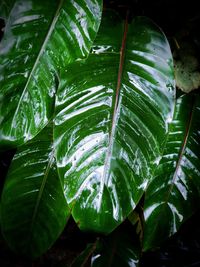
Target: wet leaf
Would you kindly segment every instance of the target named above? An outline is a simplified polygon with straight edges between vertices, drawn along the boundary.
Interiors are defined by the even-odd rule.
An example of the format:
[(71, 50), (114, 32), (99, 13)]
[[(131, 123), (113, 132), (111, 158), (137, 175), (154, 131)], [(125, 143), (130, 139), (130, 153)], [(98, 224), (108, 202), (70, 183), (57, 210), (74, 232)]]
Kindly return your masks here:
[(98, 35), (88, 58), (84, 61), (72, 63), (66, 69), (62, 76), (62, 80), (56, 97), (56, 112), (54, 133), (57, 162), (60, 177), (64, 182), (64, 187), (66, 199), (72, 210), (73, 217), (81, 229), (105, 233), (109, 233), (126, 218), (138, 203), (148, 183), (151, 179), (152, 172), (158, 161), (168, 130), (168, 122), (171, 118), (174, 102), (174, 83), (172, 57), (167, 39), (156, 25), (150, 20), (144, 17), (136, 17), (130, 25), (121, 20), (115, 12), (106, 12)]
[(16, 0), (14, 5), (8, 17), (3, 38), (0, 45), (0, 147), (15, 146), (21, 144), (33, 138), (40, 130), (44, 128), (52, 116), (54, 111), (54, 99), (60, 79), (59, 72), (71, 62), (75, 60), (87, 57), (89, 51), (99, 26), (101, 15), (101, 0), (82, 0), (68, 1), (60, 0), (47, 2), (39, 0)]
[(200, 156), (200, 127), (199, 123), (200, 109), (200, 95), (189, 95), (191, 94), (182, 96), (178, 99), (173, 120), (170, 125), (170, 129), (163, 156), (155, 172), (154, 178), (147, 189), (144, 208), (145, 225), (144, 234), (144, 250), (160, 245), (166, 238), (175, 233), (176, 233), (179, 228), (199, 207), (200, 185), (200, 164), (199, 160)]
[(69, 210), (63, 192), (63, 186), (58, 176), (55, 162), (54, 153), (52, 146), (52, 126), (48, 126), (35, 138), (19, 148), (11, 164), (2, 193), (1, 206), (1, 229), (4, 237), (10, 247), (16, 252), (30, 258), (34, 258), (45, 252), (56, 240), (64, 228), (69, 214)]

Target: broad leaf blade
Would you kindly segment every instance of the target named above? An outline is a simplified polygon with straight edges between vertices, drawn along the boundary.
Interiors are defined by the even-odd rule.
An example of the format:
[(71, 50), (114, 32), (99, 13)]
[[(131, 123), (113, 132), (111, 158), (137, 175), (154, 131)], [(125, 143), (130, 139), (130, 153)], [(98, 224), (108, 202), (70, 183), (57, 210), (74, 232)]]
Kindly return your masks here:
[(52, 127), (46, 127), (40, 134), (31, 141), (19, 148), (11, 164), (2, 193), (1, 206), (1, 226), (3, 235), (11, 248), (15, 251), (28, 257), (35, 258), (47, 250), (56, 240), (66, 224), (69, 213), (63, 191), (63, 187), (57, 173), (55, 162), (54, 153), (52, 146)]
[(176, 108), (173, 120), (170, 125), (170, 130), (163, 156), (155, 172), (155, 177), (147, 189), (144, 208), (145, 223), (144, 236), (144, 250), (160, 245), (160, 243), (168, 237), (176, 232), (184, 221), (193, 214), (198, 207), (198, 196), (197, 189), (200, 190), (200, 184), (199, 180), (200, 176), (200, 164), (199, 160), (200, 156), (200, 127), (199, 123), (200, 109), (200, 97), (197, 95), (185, 95), (177, 100)]
[(24, 0), (16, 0), (14, 7), (9, 15), (6, 25), (3, 39), (0, 45), (0, 146), (21, 144), (32, 138), (47, 124), (53, 113), (54, 109), (54, 97), (59, 81), (59, 73), (61, 69), (74, 60), (86, 57), (89, 51), (99, 26), (101, 15), (101, 0), (82, 0), (70, 1), (62, 0), (56, 1)]
[(167, 40), (161, 31), (147, 18), (136, 18), (129, 27), (127, 22), (123, 23), (117, 15), (109, 12), (105, 14), (101, 28), (91, 52), (87, 60), (70, 64), (63, 76), (63, 80), (58, 91), (56, 102), (55, 135), (57, 164), (60, 176), (65, 182), (65, 193), (67, 201), (71, 207), (73, 216), (78, 223), (81, 229), (90, 230), (107, 233), (113, 230), (134, 208), (140, 199), (149, 181), (156, 162), (160, 155), (168, 128), (166, 120), (170, 119), (173, 107), (174, 95), (173, 87), (174, 83), (173, 76), (172, 57)]

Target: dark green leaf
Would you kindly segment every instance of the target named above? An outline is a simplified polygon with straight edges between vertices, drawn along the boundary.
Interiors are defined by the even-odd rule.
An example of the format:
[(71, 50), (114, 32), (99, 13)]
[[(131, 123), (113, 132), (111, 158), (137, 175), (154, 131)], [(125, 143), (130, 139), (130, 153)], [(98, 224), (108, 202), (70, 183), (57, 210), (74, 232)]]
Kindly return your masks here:
[(59, 73), (61, 69), (66, 67), (70, 62), (87, 56), (99, 26), (101, 15), (101, 0), (73, 0), (66, 1), (16, 0), (6, 24), (4, 36), (0, 45), (0, 145), (3, 146), (20, 144), (32, 138), (47, 124), (53, 113), (54, 109), (54, 96), (58, 86), (59, 80)]
[(128, 27), (127, 20), (124, 24), (115, 13), (106, 12), (99, 33), (87, 60), (74, 63), (67, 67), (58, 91), (56, 102), (55, 137), (57, 164), (60, 176), (64, 181), (66, 199), (72, 209), (72, 213), (75, 220), (79, 225), (81, 229), (107, 233), (113, 230), (133, 210), (140, 199), (145, 189), (159, 158), (168, 128), (168, 122), (171, 118), (174, 100), (174, 85), (172, 61), (172, 57), (167, 40), (159, 28), (148, 19), (143, 17), (137, 17)]
[[(173, 120), (170, 125), (170, 129), (163, 156), (155, 172), (155, 176), (148, 188), (146, 194), (144, 210), (145, 221), (144, 240), (144, 250), (145, 250), (158, 245), (165, 239), (176, 232), (180, 226), (188, 217), (192, 215), (199, 206), (198, 194), (200, 197), (200, 126), (199, 122), (200, 114), (200, 95), (185, 95), (178, 99)], [(197, 189), (199, 190), (199, 194), (197, 193)]]
[(105, 238), (100, 239), (100, 241), (96, 244), (97, 248), (94, 253), (91, 260), (91, 267), (105, 267), (103, 266), (110, 267), (134, 267), (138, 266), (140, 254), (140, 247), (139, 242), (135, 241), (137, 240), (133, 231), (131, 232), (125, 231), (125, 229), (121, 230), (117, 230), (107, 237)]
[(138, 266), (139, 259), (140, 255), (140, 245), (138, 240), (135, 234), (134, 228), (128, 223), (124, 223), (112, 233), (106, 237), (99, 238), (94, 244), (89, 244), (87, 247), (74, 262), (71, 267), (84, 267), (88, 266), (95, 267), (134, 267)]
[(89, 262), (92, 255), (92, 254), (96, 248), (96, 243), (92, 244), (88, 244), (86, 248), (75, 260), (70, 266), (71, 267), (82, 267), (89, 266), (91, 265), (87, 262)]
[(33, 258), (38, 256), (48, 249), (58, 237), (66, 224), (69, 213), (63, 191), (63, 187), (58, 176), (54, 156), (54, 152), (52, 148), (52, 127), (46, 127), (40, 134), (31, 141), (19, 148), (11, 164), (3, 190), (1, 202), (1, 224), (2, 232), (9, 245), (13, 250), (26, 256)]

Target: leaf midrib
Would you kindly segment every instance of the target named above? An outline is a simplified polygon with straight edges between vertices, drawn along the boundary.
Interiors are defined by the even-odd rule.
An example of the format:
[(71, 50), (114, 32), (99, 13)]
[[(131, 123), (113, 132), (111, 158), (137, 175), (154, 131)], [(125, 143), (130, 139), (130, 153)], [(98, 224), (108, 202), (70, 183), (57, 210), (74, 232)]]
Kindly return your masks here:
[[(13, 125), (15, 118), (19, 110), (20, 105), (27, 90), (29, 84), (36, 68), (42, 55), (49, 40), (54, 29), (54, 27), (59, 17), (59, 14), (64, 0), (60, 0), (60, 2), (54, 16), (53, 15), (53, 19), (50, 25), (41, 48), (36, 59), (32, 69), (30, 73), (24, 88), (18, 104), (14, 114), (13, 117), (11, 125)], [(13, 127), (9, 128), (12, 129), (12, 128)]]
[(182, 144), (180, 150), (178, 158), (172, 180), (171, 184), (168, 191), (167, 192), (164, 202), (164, 204), (167, 204), (170, 197), (170, 193), (171, 193), (174, 187), (177, 176), (178, 171), (181, 166), (182, 159), (184, 154), (185, 150), (188, 140), (192, 123), (193, 118), (194, 110), (195, 105), (194, 96), (193, 96), (191, 108), (191, 111), (189, 112), (189, 116), (185, 129), (185, 133)]
[[(120, 56), (118, 74), (117, 80), (116, 95), (115, 100), (113, 113), (112, 124), (110, 133), (109, 138), (109, 144), (106, 156), (104, 169), (103, 174), (103, 178), (104, 184), (108, 175), (108, 171), (110, 167), (111, 161), (111, 157), (114, 141), (115, 130), (116, 130), (117, 113), (119, 101), (120, 92), (121, 86), (122, 76), (124, 64), (125, 52), (127, 36), (128, 28), (128, 12), (124, 24), (124, 30), (123, 34), (122, 43), (120, 51)], [(104, 186), (104, 185), (105, 184), (101, 185)]]
[(180, 149), (179, 156), (177, 161), (176, 166), (172, 180), (171, 184), (164, 200), (163, 205), (156, 222), (154, 225), (152, 232), (156, 232), (156, 228), (160, 221), (160, 217), (161, 217), (166, 205), (168, 204), (170, 196), (170, 194), (172, 191), (173, 190), (177, 175), (179, 169), (181, 165), (182, 160), (185, 150), (188, 140), (192, 123), (193, 119), (194, 110), (195, 104), (194, 96), (193, 96), (191, 108), (191, 110), (189, 114), (189, 116), (185, 129), (185, 133), (182, 144)]
[(49, 160), (49, 161), (45, 170), (43, 179), (42, 180), (42, 181), (38, 194), (35, 206), (33, 213), (33, 215), (31, 221), (30, 232), (32, 236), (32, 234), (34, 225), (37, 214), (41, 199), (42, 199), (42, 194), (43, 196), (44, 189), (46, 185), (47, 180), (49, 173), (50, 170), (54, 161), (54, 149), (52, 149), (51, 154)]
[[(191, 112), (190, 110), (188, 121), (186, 127), (184, 138), (182, 144), (182, 146), (179, 153), (179, 157), (177, 162), (176, 164), (176, 168), (173, 176), (171, 185), (170, 186), (168, 194), (166, 198), (167, 199), (168, 199), (171, 191), (172, 191), (173, 187), (174, 186), (178, 171), (181, 165), (181, 163), (184, 153), (188, 140), (192, 123), (194, 111), (195, 104), (194, 97), (193, 97), (192, 101)], [(167, 203), (167, 200), (166, 201)]]

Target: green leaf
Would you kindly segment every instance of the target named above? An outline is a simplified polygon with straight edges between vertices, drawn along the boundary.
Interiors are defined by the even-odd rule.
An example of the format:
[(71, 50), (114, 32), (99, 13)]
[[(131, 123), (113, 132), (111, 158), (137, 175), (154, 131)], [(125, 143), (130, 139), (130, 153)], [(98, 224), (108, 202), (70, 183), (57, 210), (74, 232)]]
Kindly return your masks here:
[(0, 146), (12, 146), (21, 144), (35, 136), (48, 122), (54, 111), (54, 98), (60, 78), (59, 74), (61, 69), (66, 67), (69, 63), (87, 56), (99, 26), (101, 15), (101, 0), (62, 0), (52, 1), (30, 0), (16, 0), (6, 24), (4, 36), (0, 45)]
[(54, 151), (52, 148), (52, 127), (48, 126), (35, 138), (19, 148), (11, 164), (2, 193), (1, 206), (1, 226), (4, 237), (12, 249), (18, 253), (23, 254), (27, 257), (34, 258), (40, 255), (48, 249), (58, 237), (66, 224), (69, 211), (63, 192), (63, 186), (58, 176), (54, 156)]
[(134, 267), (138, 266), (140, 254), (140, 247), (139, 242), (136, 242), (136, 239), (134, 233), (126, 232), (123, 228), (123, 231), (116, 231), (107, 237), (100, 239), (99, 243), (97, 244), (97, 248), (93, 255), (92, 259), (91, 260), (91, 267), (105, 267), (103, 266), (112, 267)]
[(128, 224), (127, 225), (123, 225), (118, 228), (112, 233), (106, 237), (99, 238), (94, 244), (89, 244), (86, 248), (80, 255), (73, 263), (70, 267), (83, 267), (87, 266), (96, 267), (134, 267), (138, 266), (139, 259), (140, 255), (140, 246), (139, 241), (135, 235), (134, 228)]
[(63, 74), (56, 100), (55, 136), (57, 164), (60, 177), (64, 179), (66, 199), (72, 210), (73, 217), (81, 229), (95, 231), (103, 233), (109, 233), (127, 217), (139, 201), (150, 179), (163, 145), (168, 129), (167, 121), (171, 119), (174, 100), (174, 83), (172, 57), (167, 39), (157, 26), (149, 19), (142, 17), (136, 17), (130, 25), (119, 18), (116, 13), (106, 12), (100, 30), (89, 56), (85, 61), (71, 63)]
[(71, 267), (81, 267), (88, 266), (91, 265), (87, 262), (91, 260), (90, 259), (92, 255), (92, 254), (96, 248), (96, 243), (92, 244), (93, 243), (89, 244), (88, 244), (86, 248), (73, 262), (70, 266)]
[[(200, 156), (200, 127), (199, 123), (200, 111), (200, 95), (185, 95), (177, 100), (175, 112), (173, 120), (170, 125), (170, 129), (163, 156), (155, 172), (154, 178), (147, 189), (144, 208), (145, 225), (144, 232), (144, 250), (160, 245), (160, 243), (168, 237), (176, 232), (184, 221), (193, 214), (198, 207), (200, 192), (200, 164), (199, 160)], [(199, 193), (196, 192), (198, 188)]]

